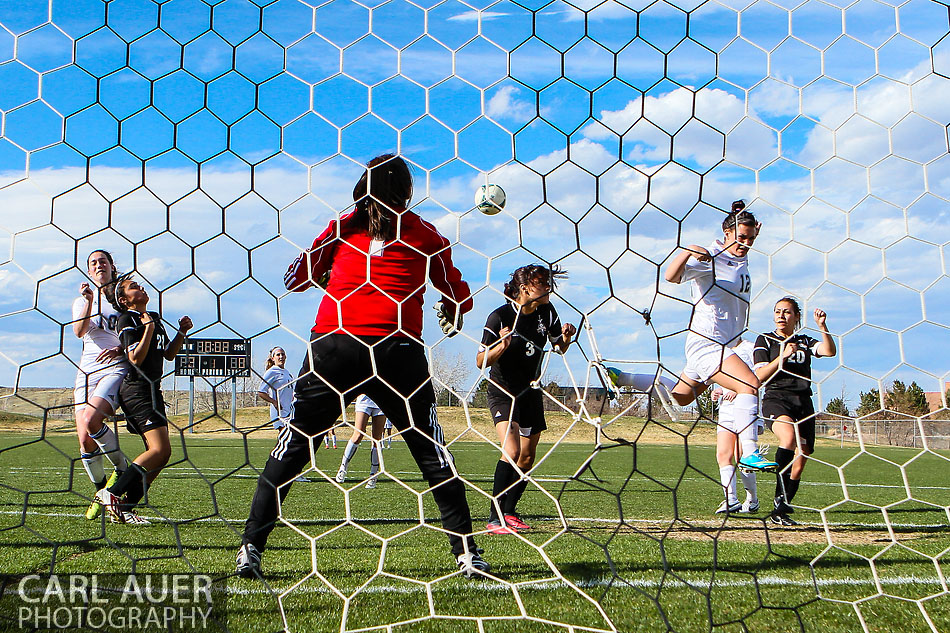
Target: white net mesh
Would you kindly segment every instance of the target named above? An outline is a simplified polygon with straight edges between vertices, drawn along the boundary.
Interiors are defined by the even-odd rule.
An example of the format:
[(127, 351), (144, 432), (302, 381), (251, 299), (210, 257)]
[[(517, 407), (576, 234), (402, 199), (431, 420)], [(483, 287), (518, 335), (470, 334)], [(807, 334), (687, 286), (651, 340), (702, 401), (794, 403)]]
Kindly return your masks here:
[[(499, 449), (473, 359), (486, 314), (499, 305), (509, 272), (528, 262), (558, 263), (571, 273), (553, 300), (564, 321), (579, 325), (579, 341), (566, 355), (545, 357), (541, 379), (549, 422), (521, 510), (536, 528), (520, 535), (478, 537), (494, 567), (491, 578), (465, 583), (446, 554), (430, 493), (396, 435), (393, 451), (381, 451), (380, 487), (366, 491), (368, 448), (356, 456), (346, 485), (333, 483), (339, 456), (316, 452), (304, 491), (292, 491), (265, 561), (266, 583), (230, 582), (230, 630), (542, 631), (723, 630), (947, 630), (950, 626), (946, 564), (950, 545), (950, 426), (947, 404), (950, 310), (947, 264), (950, 187), (946, 103), (950, 94), (947, 5), (932, 0), (835, 2), (439, 2), (116, 0), (0, 2), (0, 386), (0, 512), (4, 572), (193, 569), (228, 575), (256, 478), (274, 441), (265, 412), (252, 408), (266, 349), (284, 346), (296, 371), (320, 292), (285, 293), (285, 266), (352, 202), (350, 193), (368, 158), (389, 150), (411, 161), (417, 178), (413, 209), (453, 241), (453, 258), (477, 294), (461, 336), (446, 340), (428, 316), (424, 331), (445, 433), (479, 527), (488, 508)], [(712, 514), (722, 495), (713, 452), (715, 426), (692, 410), (667, 411), (637, 392), (608, 402), (595, 362), (672, 376), (680, 370), (692, 305), (660, 273), (678, 245), (705, 244), (734, 198), (745, 198), (764, 226), (749, 260), (754, 282), (750, 330), (770, 332), (772, 304), (786, 293), (827, 311), (840, 355), (814, 364), (819, 440), (796, 501), (798, 529)], [(146, 534), (81, 518), (90, 495), (75, 448), (71, 387), (80, 353), (69, 313), (90, 252), (103, 247), (144, 282), (169, 324), (187, 312), (198, 336), (253, 339), (255, 379), (200, 382), (190, 425), (186, 384), (166, 377), (174, 456), (143, 513), (164, 521)], [(472, 191), (488, 181), (504, 186), (509, 204), (490, 217), (471, 209)], [(226, 433), (233, 388), (240, 435)], [(772, 477), (759, 477), (763, 505), (771, 504)], [(353, 409), (342, 417), (341, 445), (351, 433)], [(120, 433), (128, 453), (138, 440)]]

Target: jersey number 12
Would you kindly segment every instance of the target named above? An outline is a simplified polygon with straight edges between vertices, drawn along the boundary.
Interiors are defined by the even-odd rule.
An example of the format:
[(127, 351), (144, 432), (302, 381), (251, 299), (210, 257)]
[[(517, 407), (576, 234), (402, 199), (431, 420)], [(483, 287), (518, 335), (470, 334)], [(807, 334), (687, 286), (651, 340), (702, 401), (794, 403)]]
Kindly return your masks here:
[(751, 289), (751, 278), (748, 274), (744, 274), (740, 276), (740, 293), (749, 293)]

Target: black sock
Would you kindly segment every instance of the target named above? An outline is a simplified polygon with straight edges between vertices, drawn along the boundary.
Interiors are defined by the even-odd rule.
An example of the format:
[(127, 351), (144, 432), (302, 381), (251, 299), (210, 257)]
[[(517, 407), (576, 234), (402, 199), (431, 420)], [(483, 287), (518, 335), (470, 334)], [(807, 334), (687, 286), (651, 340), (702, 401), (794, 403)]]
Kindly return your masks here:
[(141, 488), (144, 495), (144, 488), (147, 475), (147, 471), (142, 467), (136, 463), (132, 462), (124, 473), (119, 477), (117, 482), (108, 489), (116, 496), (121, 497), (128, 492), (136, 488)]
[(800, 483), (800, 479), (793, 479), (789, 478), (785, 483), (786, 487), (786, 502), (790, 503), (796, 494), (798, 490)]
[(144, 486), (135, 485), (125, 494), (124, 505), (128, 505), (127, 509), (131, 509), (140, 502), (143, 497), (147, 494), (150, 484), (145, 480)]
[[(514, 484), (505, 497), (505, 502), (502, 506), (502, 510), (505, 515), (509, 515), (516, 514), (515, 509), (528, 484), (528, 479), (523, 479)], [(518, 479), (517, 471), (512, 469), (515, 475), (515, 479)]]
[(788, 499), (788, 494), (790, 475), (789, 476), (790, 468), (787, 468), (792, 462), (795, 456), (795, 449), (788, 449), (780, 447), (776, 450), (775, 459), (777, 464), (775, 498), (781, 497), (784, 501)]
[[(492, 495), (497, 501), (498, 506), (505, 508), (505, 500), (509, 493), (503, 493), (509, 487), (516, 476), (516, 472), (507, 460), (501, 460), (496, 463), (494, 477)], [(489, 522), (500, 520), (496, 509), (496, 505), (493, 500), (490, 504)]]
[(104, 478), (100, 481), (95, 483), (96, 490), (98, 491), (106, 487), (106, 486), (108, 479), (107, 477), (102, 477)]

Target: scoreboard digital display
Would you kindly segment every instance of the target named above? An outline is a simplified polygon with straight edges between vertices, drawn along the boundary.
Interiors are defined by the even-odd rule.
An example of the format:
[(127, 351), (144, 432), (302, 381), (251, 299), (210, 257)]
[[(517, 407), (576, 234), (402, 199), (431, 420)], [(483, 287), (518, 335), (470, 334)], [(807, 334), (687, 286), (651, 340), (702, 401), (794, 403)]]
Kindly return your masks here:
[(193, 338), (185, 340), (175, 359), (175, 375), (195, 377), (249, 377), (251, 373), (251, 341), (247, 339), (207, 339)]

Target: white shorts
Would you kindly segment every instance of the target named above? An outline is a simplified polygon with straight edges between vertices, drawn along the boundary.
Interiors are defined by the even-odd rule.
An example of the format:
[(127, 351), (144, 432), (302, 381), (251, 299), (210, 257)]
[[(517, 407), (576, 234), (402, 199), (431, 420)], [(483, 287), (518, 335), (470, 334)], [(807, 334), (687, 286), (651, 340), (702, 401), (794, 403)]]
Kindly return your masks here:
[(710, 381), (711, 377), (720, 372), (723, 363), (729, 356), (736, 355), (733, 350), (720, 343), (712, 341), (696, 335), (692, 335), (687, 338), (685, 349), (686, 357), (686, 365), (683, 374), (692, 380), (706, 384)]
[[(738, 435), (741, 430), (736, 428), (734, 416), (734, 403), (731, 401), (723, 401), (720, 403), (717, 428), (717, 433), (728, 431)], [(761, 417), (756, 417), (755, 423), (756, 429), (756, 437), (764, 431), (764, 423)]]
[(84, 408), (92, 397), (99, 397), (106, 401), (115, 412), (118, 408), (118, 395), (119, 389), (128, 371), (128, 367), (114, 366), (106, 369), (87, 374), (81, 371), (77, 375), (74, 391), (74, 402), (77, 409)]
[(360, 395), (357, 399), (355, 403), (356, 412), (364, 413), (368, 415), (372, 418), (377, 416), (384, 415), (382, 411), (370, 398), (365, 395)]

